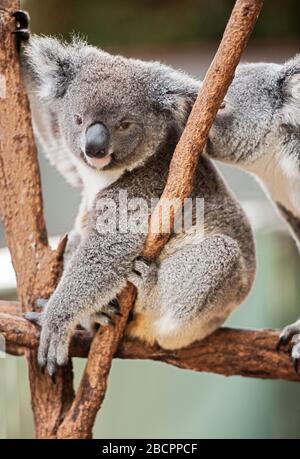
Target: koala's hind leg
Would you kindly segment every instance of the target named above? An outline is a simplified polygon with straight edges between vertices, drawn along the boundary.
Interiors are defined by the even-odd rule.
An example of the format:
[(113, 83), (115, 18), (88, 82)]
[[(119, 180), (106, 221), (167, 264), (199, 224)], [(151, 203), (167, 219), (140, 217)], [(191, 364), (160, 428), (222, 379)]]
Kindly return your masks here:
[(251, 284), (238, 243), (233, 239), (224, 235), (212, 235), (201, 239), (196, 243), (186, 245), (162, 260), (155, 274), (153, 272), (154, 268), (150, 265), (150, 273), (144, 288), (140, 285), (141, 278), (135, 282), (133, 274), (130, 280), (137, 284), (138, 290), (138, 296), (135, 309), (137, 319), (129, 326), (128, 334), (153, 343), (155, 341), (165, 349), (175, 349), (184, 347), (210, 334), (223, 323), (230, 313), (244, 298), (248, 292)]

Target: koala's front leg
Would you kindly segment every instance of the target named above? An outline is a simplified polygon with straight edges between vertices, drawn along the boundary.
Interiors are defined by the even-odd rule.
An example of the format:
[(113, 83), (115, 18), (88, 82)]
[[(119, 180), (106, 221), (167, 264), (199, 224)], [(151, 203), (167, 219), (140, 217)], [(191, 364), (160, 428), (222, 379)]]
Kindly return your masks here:
[[(53, 375), (57, 366), (66, 364), (68, 360), (68, 349), (71, 336), (76, 326), (85, 315), (95, 313), (106, 307), (117, 295), (126, 284), (128, 275), (132, 268), (133, 261), (139, 254), (142, 248), (145, 237), (144, 233), (138, 234), (121, 234), (117, 232), (106, 235), (98, 234), (95, 229), (76, 251), (62, 276), (57, 288), (49, 300), (40, 319), (40, 323), (42, 327), (38, 356), (38, 362), (41, 367), (47, 366), (48, 374)], [(34, 320), (29, 313), (28, 318)]]
[[(76, 219), (74, 228), (70, 231), (68, 235), (66, 248), (65, 248), (63, 260), (64, 264), (64, 271), (70, 262), (74, 254), (79, 247), (84, 237), (88, 220), (88, 214), (86, 210), (85, 202), (84, 199), (79, 208), (78, 214)], [(39, 313), (35, 313), (32, 317), (34, 317), (34, 321), (39, 324), (40, 320)], [(48, 299), (44, 298), (37, 300), (41, 303), (36, 305), (39, 306), (43, 303), (43, 308)], [(29, 312), (28, 318), (31, 320), (31, 316)]]

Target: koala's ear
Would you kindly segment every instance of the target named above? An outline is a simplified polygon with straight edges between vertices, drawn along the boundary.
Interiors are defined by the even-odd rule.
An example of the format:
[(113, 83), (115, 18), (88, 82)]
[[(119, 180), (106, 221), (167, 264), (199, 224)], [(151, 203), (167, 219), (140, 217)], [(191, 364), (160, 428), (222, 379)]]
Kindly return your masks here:
[(63, 97), (70, 83), (75, 76), (82, 63), (82, 57), (90, 48), (85, 43), (79, 40), (75, 40), (70, 44), (64, 43), (54, 38), (33, 36), (24, 51), (24, 61), (25, 74), (29, 83), (33, 80), (34, 85), (37, 89), (39, 96), (43, 99), (53, 99)]
[(193, 79), (184, 73), (176, 71), (169, 67), (160, 64), (158, 74), (156, 78), (158, 85), (156, 89), (156, 93), (158, 96), (158, 101), (160, 109), (170, 112), (179, 124), (185, 124), (188, 117), (197, 97), (200, 86), (200, 82)]
[(300, 126), (300, 54), (293, 59), (287, 62), (283, 67), (280, 73), (280, 77), (279, 82), (282, 96), (283, 104), (280, 115), (281, 119), (284, 124), (290, 124), (296, 126)]
[(170, 89), (165, 92), (162, 98), (164, 108), (172, 113), (177, 121), (181, 123), (185, 124), (195, 102), (197, 97), (198, 92), (198, 88), (182, 87), (175, 89)]

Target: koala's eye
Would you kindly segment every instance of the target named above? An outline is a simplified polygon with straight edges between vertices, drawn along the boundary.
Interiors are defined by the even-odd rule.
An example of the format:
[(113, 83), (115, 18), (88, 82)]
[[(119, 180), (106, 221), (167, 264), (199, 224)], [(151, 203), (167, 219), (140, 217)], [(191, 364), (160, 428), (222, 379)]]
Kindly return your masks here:
[(122, 131), (126, 131), (127, 130), (131, 127), (132, 123), (128, 121), (124, 121), (122, 122), (121, 122), (118, 128), (118, 130), (122, 132)]
[(75, 115), (74, 118), (76, 124), (78, 125), (82, 125), (83, 123), (82, 117), (79, 115)]
[(219, 110), (222, 110), (226, 108), (226, 103), (223, 99), (223, 101), (220, 106)]

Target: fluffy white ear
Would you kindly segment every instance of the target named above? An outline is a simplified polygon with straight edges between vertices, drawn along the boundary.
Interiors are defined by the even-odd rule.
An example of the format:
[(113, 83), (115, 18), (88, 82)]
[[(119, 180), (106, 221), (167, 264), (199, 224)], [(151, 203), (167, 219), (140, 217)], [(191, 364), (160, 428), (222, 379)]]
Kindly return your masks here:
[(283, 105), (282, 109), (281, 114), (282, 121), (286, 124), (290, 124), (296, 126), (300, 126), (300, 57), (298, 56), (287, 63), (284, 67), (280, 81), (282, 82)]
[(43, 99), (50, 99), (63, 97), (67, 89), (69, 84), (82, 64), (82, 57), (90, 52), (93, 48), (88, 46), (83, 42), (79, 40), (75, 40), (70, 44), (62, 42), (54, 38), (33, 36), (24, 51), (24, 61), (25, 73), (27, 74), (29, 82), (33, 80), (39, 95)]

